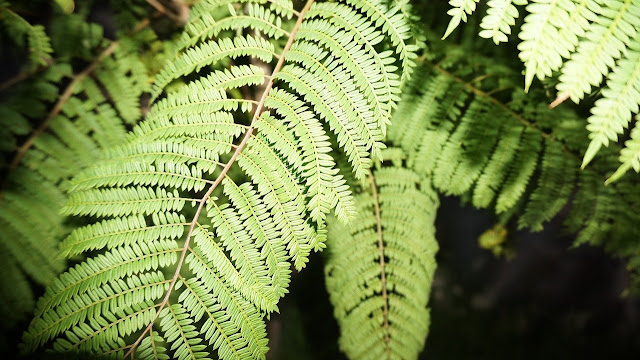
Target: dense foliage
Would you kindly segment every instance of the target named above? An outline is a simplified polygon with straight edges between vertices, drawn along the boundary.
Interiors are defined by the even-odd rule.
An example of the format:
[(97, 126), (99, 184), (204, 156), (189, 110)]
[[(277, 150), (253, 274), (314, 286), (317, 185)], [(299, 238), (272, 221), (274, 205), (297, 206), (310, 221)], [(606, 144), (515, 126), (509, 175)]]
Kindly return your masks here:
[[(481, 245), (500, 256), (508, 225), (539, 232), (553, 219), (560, 218), (576, 244), (594, 244), (625, 260), (632, 275), (640, 270), (640, 185), (631, 169), (640, 172), (640, 128), (633, 125), (640, 103), (640, 2), (636, 0), (490, 0), (486, 5), (474, 0), (452, 0), (445, 31), (440, 8), (421, 1), (354, 0), (293, 2), (289, 0), (110, 1), (107, 20), (95, 21), (97, 3), (60, 0), (34, 4), (0, 1), (2, 54), (18, 71), (0, 85), (1, 143), (3, 180), (0, 190), (0, 295), (4, 334), (24, 331), (19, 349), (25, 357), (60, 356), (160, 359), (264, 359), (268, 350), (267, 322), (289, 290), (292, 275), (306, 267), (313, 253), (324, 249), (326, 287), (341, 331), (339, 346), (350, 359), (415, 359), (423, 349), (431, 321), (428, 306), (436, 263), (435, 222), (441, 195), (456, 196), (476, 207), (494, 210), (499, 223), (480, 238)], [(517, 48), (486, 48), (474, 34), (499, 44), (519, 41)], [(561, 104), (568, 98), (581, 105)]]

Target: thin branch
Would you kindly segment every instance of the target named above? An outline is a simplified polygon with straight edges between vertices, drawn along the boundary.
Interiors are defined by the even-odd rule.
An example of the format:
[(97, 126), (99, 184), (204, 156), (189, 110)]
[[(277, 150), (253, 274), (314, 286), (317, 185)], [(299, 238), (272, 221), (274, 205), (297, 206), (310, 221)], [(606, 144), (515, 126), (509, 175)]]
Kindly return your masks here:
[(72, 96), (76, 86), (86, 78), (104, 59), (112, 54), (119, 45), (118, 41), (114, 41), (86, 68), (80, 73), (76, 75), (58, 99), (56, 103), (45, 119), (40, 125), (18, 149), (8, 168), (4, 181), (0, 190), (0, 202), (9, 183), (10, 175), (18, 166), (28, 150), (34, 145), (35, 141), (48, 127), (51, 121), (61, 112), (63, 107)]
[(386, 278), (384, 246), (381, 217), (377, 187), (373, 174), (370, 170), (369, 177), (374, 205), (377, 229), (379, 256), (379, 265), (381, 269), (381, 276), (380, 274), (381, 281), (383, 304), (383, 325), (385, 333), (384, 339), (385, 345), (385, 351), (387, 355), (387, 358), (390, 358), (390, 351), (389, 344), (390, 340), (389, 329), (389, 304), (386, 281)]
[[(50, 55), (51, 54), (45, 54), (42, 58), (38, 59), (46, 62), (36, 68), (29, 71), (22, 72), (0, 84), (0, 91), (1, 91), (17, 83), (22, 81), (39, 72), (51, 66), (54, 62)], [(15, 11), (8, 8), (3, 8), (2, 11), (4, 11), (17, 21), (21, 23), (26, 27), (34, 29), (34, 26), (26, 20), (20, 15)]]
[[(158, 353), (156, 346), (156, 345), (153, 334), (153, 330), (150, 331), (151, 344), (155, 358), (159, 358)], [(133, 353), (132, 354), (133, 356)]]
[[(7, 170), (4, 180), (0, 189), (0, 201), (2, 201), (3, 196), (9, 182), (10, 175), (18, 166), (28, 150), (34, 145), (36, 139), (47, 129), (51, 122), (62, 110), (64, 106), (73, 95), (76, 86), (80, 83), (95, 70), (104, 59), (112, 55), (119, 45), (119, 41), (115, 41), (102, 51), (94, 61), (81, 72), (74, 76), (72, 80), (58, 99), (56, 103), (45, 119), (40, 125), (18, 149)], [(138, 32), (148, 26), (150, 22), (148, 18), (138, 24), (132, 31), (132, 33)]]
[(184, 26), (188, 20), (189, 14), (189, 10), (187, 6), (181, 1), (177, 0), (173, 0), (172, 3), (176, 9), (178, 13), (175, 13), (167, 8), (157, 0), (146, 0), (147, 3), (157, 10), (157, 11), (170, 18), (179, 26)]
[[(496, 88), (488, 92), (487, 91), (487, 95), (492, 96), (496, 93), (501, 92), (507, 90), (513, 89), (513, 86), (503, 86), (505, 87)], [(512, 100), (511, 104), (515, 103)]]
[(12, 86), (29, 78), (34, 75), (47, 69), (55, 63), (53, 59), (46, 59), (47, 65), (42, 65), (32, 71), (24, 71), (19, 73), (13, 77), (1, 83), (0, 84), (0, 91), (3, 91), (8, 88)]
[(178, 18), (180, 22), (180, 24), (184, 25), (188, 22), (190, 13), (190, 9), (188, 5), (183, 1), (185, 0), (170, 0), (173, 5), (174, 9), (176, 9)]
[(180, 272), (190, 245), (191, 237), (203, 209), (213, 192), (225, 177), (229, 170), (245, 147), (254, 131), (254, 124), (264, 110), (264, 104), (273, 86), (273, 75), (279, 72), (284, 64), (285, 55), (292, 46), (294, 39), (306, 13), (314, 2), (316, 0), (308, 0), (305, 6), (301, 11), (285, 46), (271, 75), (272, 77), (264, 91), (259, 102), (250, 125), (246, 131), (242, 140), (225, 166), (215, 181), (209, 188), (201, 200), (188, 230), (183, 248), (170, 284), (163, 300), (160, 304), (155, 316), (134, 343), (127, 354), (125, 354), (125, 358), (132, 354), (145, 336), (152, 328), (161, 311), (169, 302), (170, 296), (180, 275)]
[(494, 76), (494, 74), (487, 73), (482, 75), (481, 75), (471, 80), (470, 83), (482, 82), (484, 80), (491, 77), (492, 76)]
[[(522, 115), (514, 111), (502, 102), (494, 97), (490, 94), (478, 88), (461, 78), (446, 70), (437, 64), (434, 64), (424, 59), (424, 63), (430, 66), (436, 71), (449, 77), (455, 81), (463, 85), (467, 89), (477, 96), (485, 98), (495, 105), (499, 106), (520, 122), (527, 127), (533, 128), (540, 132), (541, 136), (552, 141), (558, 141), (549, 134), (536, 127), (536, 125), (523, 117)], [(565, 151), (569, 152), (569, 150), (565, 148)]]
[(60, 113), (63, 107), (73, 94), (75, 87), (87, 77), (104, 59), (112, 54), (119, 45), (120, 44), (116, 41), (108, 46), (87, 68), (80, 73), (76, 75), (59, 98), (57, 102), (44, 121), (32, 134), (18, 150), (14, 158), (9, 167), (9, 171), (15, 169), (20, 162), (26, 151), (30, 149), (37, 137), (48, 128), (49, 122)]

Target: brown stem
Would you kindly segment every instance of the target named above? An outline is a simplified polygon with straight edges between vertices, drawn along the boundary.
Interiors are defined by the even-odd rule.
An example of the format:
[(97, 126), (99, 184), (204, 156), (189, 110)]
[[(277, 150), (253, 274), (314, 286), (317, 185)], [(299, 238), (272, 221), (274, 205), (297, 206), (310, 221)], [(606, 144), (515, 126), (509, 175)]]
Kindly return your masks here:
[(389, 311), (387, 287), (386, 282), (386, 278), (384, 246), (381, 217), (377, 187), (375, 182), (375, 178), (370, 170), (369, 176), (376, 220), (379, 255), (379, 265), (381, 269), (381, 276), (380, 274), (381, 281), (383, 304), (383, 325), (385, 333), (384, 339), (385, 345), (385, 351), (387, 355), (387, 358), (390, 358), (390, 351), (389, 344), (390, 340), (389, 331)]
[(61, 112), (63, 107), (72, 96), (76, 86), (86, 78), (104, 59), (112, 54), (119, 45), (118, 41), (114, 41), (86, 68), (80, 73), (76, 75), (58, 99), (56, 103), (45, 119), (40, 125), (18, 149), (8, 168), (4, 181), (0, 190), (0, 201), (1, 201), (9, 181), (10, 175), (18, 166), (26, 153), (33, 145), (35, 141), (48, 127), (51, 121)]
[(242, 140), (221, 172), (214, 182), (207, 191), (200, 201), (198, 207), (190, 224), (177, 266), (168, 289), (163, 300), (159, 305), (156, 315), (137, 339), (124, 357), (125, 358), (132, 354), (145, 336), (152, 328), (162, 309), (168, 304), (170, 296), (180, 275), (180, 272), (189, 248), (191, 237), (200, 215), (206, 203), (213, 192), (224, 178), (229, 170), (245, 147), (254, 131), (254, 124), (264, 110), (264, 104), (273, 85), (274, 80), (273, 76), (278, 73), (284, 64), (285, 55), (291, 47), (297, 32), (303, 20), (304, 16), (315, 0), (308, 0), (305, 6), (301, 11), (282, 52), (278, 58), (278, 62), (274, 68), (268, 83), (264, 91), (258, 104), (250, 125), (247, 129)]
[(184, 0), (171, 0), (172, 6), (173, 4), (174, 9), (176, 9), (178, 19), (180, 24), (184, 25), (188, 22), (190, 13), (188, 4), (185, 4)]
[[(0, 200), (1, 202), (9, 181), (10, 175), (18, 166), (28, 150), (34, 145), (35, 141), (48, 127), (51, 121), (61, 112), (63, 107), (73, 95), (76, 86), (94, 71), (101, 62), (115, 51), (119, 45), (119, 41), (114, 41), (98, 55), (98, 57), (86, 68), (81, 72), (74, 76), (72, 80), (58, 99), (56, 103), (45, 119), (40, 125), (18, 149), (8, 168), (5, 178), (0, 189)], [(148, 26), (150, 22), (148, 18), (138, 24), (132, 31), (132, 33), (138, 32)]]
[(435, 70), (451, 78), (456, 82), (461, 84), (475, 95), (486, 99), (496, 106), (500, 107), (510, 114), (515, 119), (524, 125), (525, 127), (533, 129), (539, 132), (541, 136), (547, 140), (560, 143), (560, 145), (565, 153), (575, 158), (580, 162), (581, 161), (581, 157), (568, 149), (562, 141), (557, 139), (550, 134), (545, 132), (539, 128), (533, 123), (526, 119), (520, 114), (514, 111), (502, 102), (494, 97), (491, 94), (481, 90), (463, 79), (456, 76), (450, 72), (437, 65), (424, 60), (424, 63), (430, 65)]
[(569, 92), (566, 92), (559, 94), (555, 100), (551, 103), (548, 106), (549, 109), (552, 109), (563, 103), (565, 101), (570, 97), (570, 93)]
[(39, 66), (38, 68), (32, 71), (27, 71), (21, 72), (9, 79), (1, 83), (0, 84), (0, 92), (16, 84), (25, 80), (34, 75), (47, 69), (52, 66), (55, 62), (51, 59), (46, 59), (47, 64)]
[(147, 0), (145, 1), (159, 12), (170, 18), (179, 26), (184, 26), (188, 20), (189, 15), (189, 11), (187, 6), (183, 2), (179, 0), (172, 0), (172, 7), (176, 8), (177, 13), (168, 9), (162, 4), (156, 0)]

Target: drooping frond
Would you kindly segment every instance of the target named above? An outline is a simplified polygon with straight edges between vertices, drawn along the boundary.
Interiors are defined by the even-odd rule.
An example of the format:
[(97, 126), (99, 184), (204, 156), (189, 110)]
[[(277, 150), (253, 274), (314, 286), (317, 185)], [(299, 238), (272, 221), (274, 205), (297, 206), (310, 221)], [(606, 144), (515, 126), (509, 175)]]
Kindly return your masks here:
[(452, 17), (443, 37), (444, 39), (451, 34), (457, 27), (461, 21), (466, 22), (468, 16), (472, 14), (476, 9), (479, 0), (450, 0), (449, 4), (453, 7), (446, 13)]
[[(589, 118), (587, 128), (590, 132), (591, 141), (585, 155), (583, 162), (583, 167), (592, 160), (602, 145), (608, 146), (610, 141), (616, 142), (618, 138), (629, 126), (633, 116), (639, 113), (640, 99), (640, 27), (636, 34), (637, 42), (632, 44), (627, 50), (626, 57), (619, 61), (610, 74), (606, 83), (606, 87), (602, 91), (602, 98), (598, 99), (591, 110), (592, 114)], [(625, 160), (621, 159), (622, 165), (618, 173), (620, 175), (626, 171)], [(622, 151), (628, 150), (624, 147)]]
[(325, 271), (327, 288), (341, 330), (340, 346), (350, 359), (416, 359), (423, 347), (428, 331), (430, 319), (427, 306), (435, 267), (435, 254), (438, 248), (435, 238), (434, 220), (438, 204), (437, 194), (431, 189), (428, 179), (422, 178), (404, 165), (401, 157), (393, 161), (391, 166), (377, 166), (371, 173), (360, 193), (354, 197), (358, 215), (350, 227), (333, 220), (329, 222), (327, 260)]
[[(406, 152), (409, 165), (421, 176), (431, 176), (434, 187), (445, 194), (463, 196), (480, 208), (494, 208), (504, 221), (516, 217), (519, 227), (541, 230), (546, 222), (559, 214), (562, 209), (569, 209), (565, 222), (568, 229), (577, 234), (577, 243), (603, 244), (610, 251), (630, 257), (631, 245), (629, 239), (637, 238), (640, 215), (632, 211), (622, 211), (640, 206), (636, 183), (631, 179), (624, 178), (614, 185), (605, 186), (603, 182), (615, 169), (611, 163), (615, 151), (606, 151), (607, 156), (581, 172), (579, 151), (589, 141), (580, 116), (566, 109), (549, 110), (544, 104), (544, 94), (538, 91), (527, 94), (515, 87), (519, 79), (518, 74), (490, 59), (474, 56), (457, 47), (437, 48), (434, 43), (422, 70), (425, 75), (421, 81), (416, 81), (404, 99), (395, 115), (397, 119), (389, 132), (389, 144), (402, 147)], [(633, 155), (625, 150), (625, 161), (633, 167)]]
[[(628, 169), (633, 168), (636, 172), (640, 172), (640, 128), (634, 128), (631, 132), (630, 139), (625, 144), (625, 148), (621, 150), (619, 159), (622, 164), (618, 169), (607, 181), (608, 182), (617, 181)], [(635, 121), (639, 121), (637, 117)]]
[[(518, 44), (519, 56), (525, 66), (525, 92), (529, 89), (535, 76), (541, 80), (559, 73), (559, 81), (556, 86), (559, 97), (550, 105), (554, 107), (569, 98), (577, 103), (602, 85), (602, 96), (592, 108), (587, 127), (591, 141), (586, 149), (582, 163), (582, 169), (592, 161), (602, 146), (608, 147), (610, 141), (617, 142), (619, 137), (629, 126), (640, 105), (640, 39), (640, 0), (617, 0), (611, 1), (589, 0), (533, 0), (526, 8), (527, 14), (519, 33), (522, 42)], [(513, 24), (513, 18), (518, 17), (518, 12), (504, 4), (508, 1), (493, 0), (488, 3), (489, 9), (483, 21), (480, 35), (484, 37), (491, 35), (496, 43), (508, 40), (503, 34), (489, 33), (488, 24), (494, 29), (499, 29), (506, 24)], [(629, 167), (622, 164), (616, 178), (620, 177)], [(456, 25), (460, 22), (454, 14), (451, 21)], [(500, 13), (496, 8), (506, 9)]]
[(73, 58), (84, 59), (90, 61), (94, 54), (95, 48), (100, 46), (104, 38), (104, 29), (98, 24), (87, 21), (86, 17), (78, 13), (73, 13), (64, 16), (54, 17), (49, 24), (51, 41), (54, 48), (57, 61), (68, 61)]
[[(138, 120), (141, 116), (138, 105), (130, 103), (139, 99), (143, 91), (149, 90), (146, 70), (137, 53), (137, 45), (115, 42), (108, 46), (83, 70), (74, 75), (70, 65), (63, 62), (49, 67), (34, 81), (18, 84), (11, 88), (12, 92), (0, 106), (2, 116), (3, 140), (9, 138), (4, 149), (11, 161), (3, 166), (3, 179), (0, 191), (0, 248), (8, 260), (3, 262), (6, 271), (13, 274), (4, 280), (3, 284), (21, 289), (27, 278), (41, 286), (48, 284), (65, 269), (65, 261), (58, 256), (58, 244), (72, 230), (66, 216), (60, 214), (59, 209), (65, 203), (70, 179), (100, 158), (103, 149), (119, 144), (126, 139), (126, 123)], [(32, 295), (23, 299), (22, 306), (31, 312), (34, 300)], [(132, 97), (129, 103), (113, 104), (123, 95)], [(2, 302), (3, 314), (14, 311), (14, 307)], [(118, 82), (127, 85), (122, 91), (111, 85)], [(67, 86), (60, 94), (58, 89), (63, 85)]]
[[(0, 303), (3, 307), (2, 313), (4, 320), (2, 325), (3, 335), (5, 335), (6, 331), (15, 327), (17, 323), (24, 320), (33, 309), (35, 304), (35, 297), (28, 279), (26, 275), (15, 262), (8, 249), (5, 248), (4, 244), (0, 243), (0, 261), (2, 261), (2, 266), (0, 266), (0, 274), (3, 280), (0, 284)], [(4, 348), (4, 344), (0, 344), (0, 348)]]
[[(0, 129), (0, 150), (4, 153), (10, 153), (16, 150), (19, 146), (20, 138), (29, 135), (33, 130), (32, 118), (45, 118), (48, 108), (48, 104), (53, 103), (59, 95), (59, 90), (57, 84), (72, 73), (71, 67), (67, 64), (60, 64), (52, 66), (43, 72), (39, 77), (35, 78), (32, 82), (19, 84), (11, 88), (11, 95), (4, 98), (0, 106), (0, 116), (2, 116), (2, 126)], [(0, 160), (2, 162), (0, 167), (4, 170), (9, 166), (10, 158), (4, 157)]]
[[(195, 5), (174, 57), (156, 77), (151, 96), (154, 102), (146, 119), (135, 127), (126, 142), (107, 151), (105, 158), (70, 182), (72, 191), (64, 213), (100, 218), (92, 224), (73, 231), (60, 247), (66, 257), (95, 251), (99, 252), (54, 281), (36, 307), (36, 317), (23, 338), (26, 353), (53, 341), (55, 350), (154, 358), (155, 354), (180, 359), (209, 358), (235, 359), (264, 358), (267, 348), (265, 315), (277, 310), (277, 302), (288, 290), (291, 264), (301, 270), (311, 252), (325, 248), (325, 220), (332, 210), (343, 223), (355, 215), (355, 202), (346, 181), (337, 169), (334, 151), (342, 151), (357, 179), (366, 179), (374, 157), (380, 157), (387, 124), (399, 98), (401, 80), (410, 74), (416, 50), (406, 16), (407, 4), (389, 8), (386, 1), (352, 0), (336, 3), (308, 3), (296, 11), (290, 1), (208, 0)], [(100, 291), (111, 295), (113, 302), (103, 303)]]

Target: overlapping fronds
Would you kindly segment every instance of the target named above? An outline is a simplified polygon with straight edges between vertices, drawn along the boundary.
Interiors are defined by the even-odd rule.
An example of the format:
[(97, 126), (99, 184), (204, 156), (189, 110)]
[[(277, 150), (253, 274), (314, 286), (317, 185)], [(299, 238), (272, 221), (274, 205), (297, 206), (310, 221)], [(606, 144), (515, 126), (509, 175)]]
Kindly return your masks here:
[[(421, 176), (431, 175), (434, 187), (445, 194), (462, 196), (481, 208), (493, 207), (504, 222), (515, 216), (520, 227), (541, 230), (545, 223), (565, 208), (569, 209), (566, 221), (567, 229), (577, 234), (577, 243), (585, 242), (602, 245), (613, 252), (627, 256), (638, 256), (631, 239), (638, 239), (640, 216), (637, 212), (626, 210), (640, 207), (637, 182), (625, 177), (617, 183), (605, 187), (604, 181), (615, 169), (610, 160), (616, 157), (613, 148), (586, 170), (579, 170), (579, 152), (589, 140), (578, 115), (566, 109), (549, 110), (544, 104), (545, 95), (541, 92), (524, 93), (517, 86), (519, 74), (499, 65), (492, 59), (469, 55), (463, 48), (451, 47), (439, 49), (434, 45), (421, 71), (426, 75), (416, 82), (401, 103), (389, 133), (389, 144), (402, 147), (407, 154), (409, 165)], [(629, 166), (638, 164), (628, 153)]]
[[(0, 247), (6, 260), (2, 262), (3, 271), (9, 274), (3, 278), (1, 292), (9, 296), (16, 289), (29, 288), (26, 278), (42, 286), (47, 285), (65, 269), (65, 261), (58, 256), (58, 244), (73, 228), (59, 211), (67, 198), (66, 194), (71, 178), (100, 158), (102, 150), (122, 143), (126, 138), (126, 123), (137, 121), (141, 116), (138, 102), (143, 91), (150, 91), (146, 70), (138, 58), (138, 46), (124, 41), (110, 44), (85, 69), (73, 75), (71, 65), (63, 63), (52, 65), (34, 80), (15, 85), (0, 106), (4, 150), (11, 161), (3, 165), (3, 179), (0, 191)], [(24, 315), (33, 309), (34, 298), (19, 291), (13, 295), (23, 297), (18, 308), (2, 302), (2, 314)], [(4, 320), (3, 325), (10, 329), (12, 323)], [(130, 97), (121, 102), (123, 96)]]
[[(33, 131), (32, 119), (37, 119), (46, 117), (49, 104), (54, 103), (59, 95), (58, 84), (66, 77), (71, 76), (72, 70), (68, 64), (63, 63), (52, 66), (31, 82), (19, 84), (11, 88), (11, 94), (7, 96), (7, 90), (0, 106), (0, 113), (3, 125), (0, 129), (0, 150), (4, 153), (10, 153), (16, 150), (19, 146), (20, 139)], [(4, 171), (11, 159), (3, 155), (0, 168)]]
[(154, 103), (146, 119), (134, 128), (127, 142), (108, 151), (105, 159), (71, 181), (72, 194), (64, 213), (99, 218), (95, 223), (73, 231), (61, 246), (66, 257), (93, 251), (101, 252), (57, 278), (37, 304), (36, 316), (24, 337), (24, 351), (29, 352), (52, 341), (54, 350), (153, 358), (169, 357), (179, 359), (219, 357), (223, 359), (264, 358), (267, 348), (264, 316), (277, 310), (277, 302), (288, 290), (291, 263), (298, 269), (304, 266), (311, 251), (325, 248), (325, 219), (332, 209), (342, 222), (354, 216), (354, 200), (344, 178), (339, 174), (332, 153), (339, 150), (347, 157), (355, 178), (366, 179), (374, 157), (380, 157), (391, 111), (395, 108), (402, 79), (407, 78), (416, 56), (405, 14), (406, 5), (389, 8), (386, 1), (360, 0), (326, 3), (307, 2), (303, 9), (296, 11), (290, 1), (246, 1), (210, 0), (195, 5), (174, 57), (156, 77), (152, 92)]
[(435, 237), (434, 221), (438, 203), (438, 195), (431, 188), (428, 178), (421, 177), (403, 164), (402, 150), (396, 148), (390, 153), (394, 159), (389, 161), (390, 166), (375, 166), (360, 193), (355, 196), (357, 215), (350, 227), (333, 220), (328, 223), (327, 260), (325, 271), (327, 288), (341, 331), (340, 346), (350, 359), (416, 359), (423, 348), (428, 331), (430, 319), (427, 306), (435, 267), (435, 257), (438, 247)]
[(86, 17), (78, 13), (74, 13), (67, 15), (54, 17), (49, 26), (52, 45), (55, 49), (56, 61), (68, 61), (73, 58), (78, 58), (90, 60), (94, 55), (94, 50), (102, 43), (104, 29), (98, 24), (87, 21)]
[[(541, 80), (557, 74), (560, 78), (557, 83), (558, 97), (550, 106), (554, 107), (568, 98), (577, 103), (590, 93), (602, 86), (601, 98), (596, 101), (587, 125), (590, 141), (581, 164), (583, 169), (592, 161), (601, 148), (609, 146), (609, 142), (617, 142), (619, 137), (631, 124), (640, 104), (640, 0), (533, 0), (526, 8), (527, 14), (519, 33), (519, 55), (525, 67), (525, 91), (529, 88), (535, 76)], [(518, 12), (509, 1), (492, 0), (482, 23), (481, 37), (492, 37), (496, 43), (507, 40), (506, 34), (510, 32), (508, 25), (513, 25)], [(619, 169), (612, 181), (622, 176), (630, 167), (624, 163), (626, 156), (622, 156), (623, 165)], [(451, 27), (456, 27), (460, 20), (455, 14), (451, 20)], [(453, 11), (462, 8), (456, 3), (452, 2)]]

